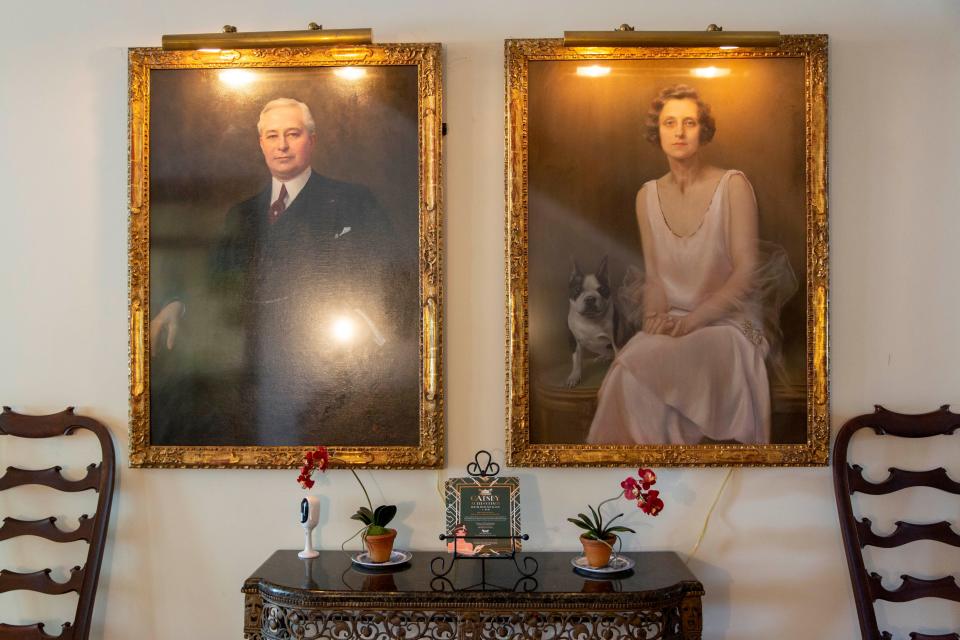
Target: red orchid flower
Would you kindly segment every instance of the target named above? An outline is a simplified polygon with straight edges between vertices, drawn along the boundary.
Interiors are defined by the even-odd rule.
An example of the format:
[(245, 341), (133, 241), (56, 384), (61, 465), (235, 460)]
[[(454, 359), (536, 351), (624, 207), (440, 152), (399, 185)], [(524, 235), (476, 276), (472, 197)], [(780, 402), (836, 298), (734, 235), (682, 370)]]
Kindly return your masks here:
[(314, 464), (320, 471), (325, 472), (329, 464), (329, 455), (326, 447), (318, 446), (317, 450), (314, 453)]
[(645, 494), (641, 494), (640, 499), (636, 505), (645, 513), (652, 516), (656, 516), (664, 509), (664, 502), (658, 497), (660, 492), (656, 490), (652, 490)]
[(649, 490), (652, 485), (656, 483), (657, 477), (655, 473), (652, 469), (644, 468), (638, 468), (638, 474), (643, 490)]
[(640, 497), (640, 486), (633, 477), (628, 477), (619, 484), (623, 489), (624, 495), (627, 499), (636, 500)]
[(317, 470), (325, 472), (329, 465), (329, 455), (327, 449), (323, 446), (318, 446), (315, 450), (309, 451), (305, 454), (304, 463), (300, 470), (300, 474), (297, 479), (302, 488), (309, 489), (315, 485), (315, 481), (312, 478), (312, 474)]

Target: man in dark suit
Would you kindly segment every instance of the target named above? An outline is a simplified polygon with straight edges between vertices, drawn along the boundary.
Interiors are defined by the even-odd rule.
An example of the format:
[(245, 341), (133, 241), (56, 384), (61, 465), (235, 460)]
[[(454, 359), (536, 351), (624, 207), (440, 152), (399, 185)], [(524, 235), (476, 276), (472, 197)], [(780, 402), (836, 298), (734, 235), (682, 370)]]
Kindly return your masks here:
[[(416, 291), (409, 269), (404, 269), (391, 225), (367, 187), (323, 177), (312, 169), (311, 162), (317, 139), (315, 122), (306, 104), (282, 97), (265, 104), (257, 126), (261, 151), (272, 176), (270, 186), (228, 211), (221, 240), (211, 260), (212, 291), (238, 346), (232, 362), (218, 364), (218, 374), (180, 379), (153, 395), (168, 423), (174, 415), (178, 424), (166, 428), (176, 444), (235, 444), (296, 445), (320, 442), (327, 444), (416, 444), (417, 429), (395, 429), (397, 420), (417, 423), (418, 376), (405, 375), (395, 364), (409, 356), (416, 337)], [(181, 299), (164, 306), (150, 325), (154, 352), (173, 348), (187, 307)], [(153, 426), (163, 432), (158, 415)]]

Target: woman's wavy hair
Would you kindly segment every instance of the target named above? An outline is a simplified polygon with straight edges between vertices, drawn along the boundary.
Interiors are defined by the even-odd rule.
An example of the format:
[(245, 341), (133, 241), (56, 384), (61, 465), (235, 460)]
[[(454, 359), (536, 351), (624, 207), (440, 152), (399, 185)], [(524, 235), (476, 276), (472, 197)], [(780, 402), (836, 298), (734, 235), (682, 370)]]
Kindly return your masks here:
[(701, 100), (698, 91), (689, 85), (680, 84), (665, 87), (652, 102), (645, 123), (645, 138), (652, 144), (659, 145), (660, 141), (659, 128), (659, 117), (667, 101), (674, 100), (690, 99), (696, 101), (698, 112), (698, 119), (700, 126), (699, 140), (701, 144), (711, 142), (716, 132), (716, 122), (711, 114), (710, 105)]

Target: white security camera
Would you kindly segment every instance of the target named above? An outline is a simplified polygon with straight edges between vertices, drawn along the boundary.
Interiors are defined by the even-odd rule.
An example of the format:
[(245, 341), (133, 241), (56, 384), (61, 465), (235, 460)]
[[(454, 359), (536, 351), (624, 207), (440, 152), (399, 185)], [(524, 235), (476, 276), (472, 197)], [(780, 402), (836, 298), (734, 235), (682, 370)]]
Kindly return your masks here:
[(300, 510), (300, 520), (305, 532), (305, 548), (297, 555), (302, 559), (316, 558), (320, 553), (313, 548), (312, 541), (312, 532), (319, 522), (319, 499), (315, 496), (307, 496), (301, 501)]

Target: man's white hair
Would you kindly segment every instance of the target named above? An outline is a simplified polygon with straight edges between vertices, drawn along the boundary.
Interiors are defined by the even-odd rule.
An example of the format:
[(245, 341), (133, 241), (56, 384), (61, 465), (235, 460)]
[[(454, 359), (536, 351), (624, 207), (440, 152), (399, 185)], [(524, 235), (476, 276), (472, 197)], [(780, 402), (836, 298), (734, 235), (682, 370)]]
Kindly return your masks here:
[(257, 125), (258, 134), (262, 135), (262, 123), (264, 115), (268, 112), (274, 109), (284, 107), (297, 107), (301, 110), (303, 122), (309, 134), (314, 135), (316, 127), (312, 114), (308, 106), (303, 102), (290, 98), (277, 98), (266, 103), (260, 113)]

